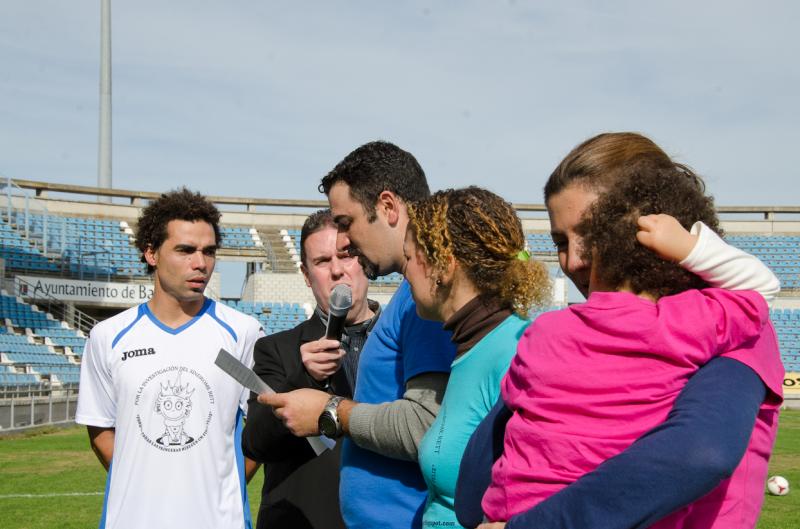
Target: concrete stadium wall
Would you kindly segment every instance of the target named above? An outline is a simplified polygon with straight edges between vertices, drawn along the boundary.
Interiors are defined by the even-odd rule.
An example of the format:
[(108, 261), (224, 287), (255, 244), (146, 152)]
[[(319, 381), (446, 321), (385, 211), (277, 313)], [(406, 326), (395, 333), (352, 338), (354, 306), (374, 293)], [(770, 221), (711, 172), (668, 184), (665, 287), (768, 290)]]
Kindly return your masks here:
[[(308, 303), (313, 307), (316, 303), (310, 289), (306, 285), (301, 273), (283, 273), (259, 272), (250, 275), (246, 282), (242, 297), (242, 301), (258, 302), (271, 301)], [(391, 298), (395, 289), (380, 291), (374, 290), (368, 293), (368, 297), (385, 306)]]
[(800, 221), (788, 220), (721, 220), (721, 226), (726, 233), (733, 234), (755, 233), (762, 234), (771, 234), (796, 235), (800, 234)]
[(308, 303), (315, 306), (315, 301), (310, 289), (306, 285), (301, 273), (283, 273), (259, 272), (248, 276), (241, 299), (249, 302), (270, 301)]

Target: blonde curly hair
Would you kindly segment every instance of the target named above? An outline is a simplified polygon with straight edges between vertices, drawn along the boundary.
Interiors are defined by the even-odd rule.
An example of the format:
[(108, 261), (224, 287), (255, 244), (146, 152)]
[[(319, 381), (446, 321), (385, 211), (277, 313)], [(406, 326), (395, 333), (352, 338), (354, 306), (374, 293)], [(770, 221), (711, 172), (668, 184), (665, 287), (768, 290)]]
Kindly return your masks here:
[(444, 273), (452, 256), (481, 294), (491, 296), (521, 316), (526, 316), (532, 306), (543, 306), (549, 303), (551, 293), (548, 272), (542, 263), (529, 258), (525, 251), (525, 238), (520, 221), (511, 205), (496, 194), (481, 188), (473, 186), (465, 188), (440, 191), (409, 206), (409, 228), (419, 250), (432, 268), (435, 277)]

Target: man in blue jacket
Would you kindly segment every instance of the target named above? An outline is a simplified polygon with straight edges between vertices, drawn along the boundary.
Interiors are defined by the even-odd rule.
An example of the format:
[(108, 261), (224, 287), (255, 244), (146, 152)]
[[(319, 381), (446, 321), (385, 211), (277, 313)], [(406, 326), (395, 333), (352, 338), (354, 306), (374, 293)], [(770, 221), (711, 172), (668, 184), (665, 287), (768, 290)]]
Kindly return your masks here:
[[(298, 390), (286, 394), (261, 397), (261, 402), (271, 405), (293, 433), (300, 435), (316, 434), (318, 423), (330, 426), (330, 436), (347, 435), (343, 448), (340, 482), (340, 505), (345, 522), (350, 529), (399, 528), (419, 527), (427, 491), (417, 461), (417, 446), (438, 412), (455, 352), (449, 333), (444, 331), (441, 323), (422, 320), (418, 315), (407, 283), (403, 282), (385, 309), (362, 350), (354, 399), (345, 399), (312, 390)], [(403, 246), (408, 220), (407, 205), (430, 195), (424, 171), (411, 154), (390, 143), (372, 142), (358, 148), (342, 160), (322, 181), (321, 188), (328, 196), (333, 214), (340, 231), (340, 245), (356, 252), (369, 277), (403, 271), (405, 261)]]

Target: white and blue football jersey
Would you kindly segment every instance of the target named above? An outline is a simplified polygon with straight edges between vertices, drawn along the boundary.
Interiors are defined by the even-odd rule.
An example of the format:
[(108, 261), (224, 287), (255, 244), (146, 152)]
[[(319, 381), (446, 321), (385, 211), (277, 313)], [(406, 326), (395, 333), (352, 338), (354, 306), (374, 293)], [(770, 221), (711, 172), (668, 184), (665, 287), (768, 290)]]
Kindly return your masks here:
[(254, 343), (263, 333), (257, 320), (207, 298), (201, 311), (187, 323), (175, 329), (167, 327), (156, 318), (144, 303), (98, 324), (91, 332), (83, 354), (76, 422), (86, 425), (115, 428), (114, 453), (108, 477), (100, 528), (118, 529), (137, 528), (251, 528), (245, 483), (244, 464), (240, 441), (242, 416), (246, 411), (248, 391), (214, 364), (218, 351), (223, 348), (247, 365), (251, 366)]

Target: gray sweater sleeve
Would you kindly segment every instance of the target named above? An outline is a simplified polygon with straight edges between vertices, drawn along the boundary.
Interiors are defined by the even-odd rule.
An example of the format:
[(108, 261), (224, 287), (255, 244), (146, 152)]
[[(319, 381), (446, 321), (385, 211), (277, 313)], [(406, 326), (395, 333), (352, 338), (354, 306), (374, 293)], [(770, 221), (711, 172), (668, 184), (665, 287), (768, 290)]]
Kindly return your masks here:
[(449, 377), (448, 373), (435, 373), (431, 372), (418, 375), (408, 380), (403, 398), (395, 401), (381, 404), (371, 404), (359, 403), (351, 409), (349, 419), (349, 434), (353, 441), (359, 446), (385, 456), (404, 460), (417, 461), (418, 445), (438, 413)]

